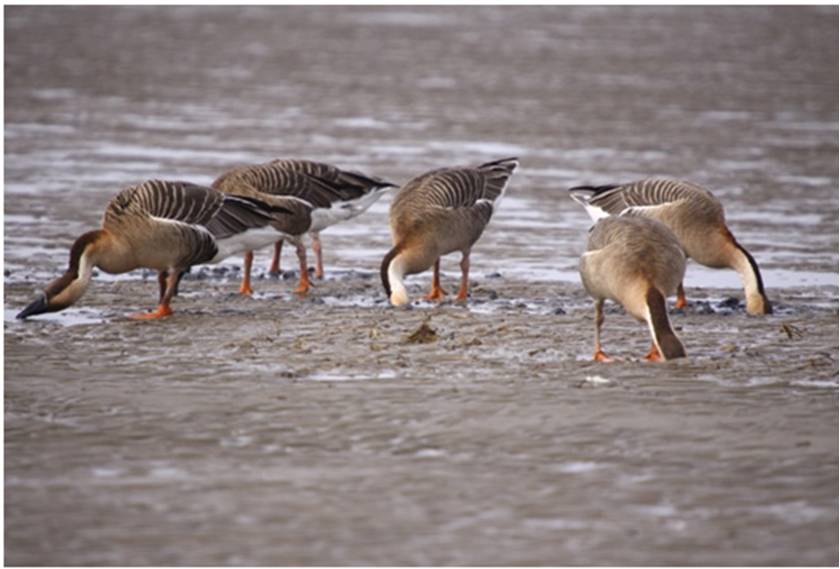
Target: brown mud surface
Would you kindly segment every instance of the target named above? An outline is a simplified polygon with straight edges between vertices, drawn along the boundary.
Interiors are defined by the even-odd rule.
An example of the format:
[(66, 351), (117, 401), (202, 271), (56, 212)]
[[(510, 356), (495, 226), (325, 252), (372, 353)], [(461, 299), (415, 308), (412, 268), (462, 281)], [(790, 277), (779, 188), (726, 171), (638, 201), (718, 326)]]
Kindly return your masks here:
[[(5, 137), (5, 563), (12, 565), (500, 565), (837, 565), (838, 556), (837, 8), (256, 8), (6, 8)], [(389, 243), (386, 197), (360, 218), (323, 232), (326, 276), (304, 300), (292, 294), (296, 277), (264, 279), (267, 251), (258, 252), (254, 299), (236, 295), (239, 259), (191, 270), (174, 302), (175, 316), (156, 322), (129, 322), (124, 314), (153, 307), (158, 285), (150, 273), (98, 277), (77, 307), (21, 323), (13, 317), (45, 282), (62, 271), (74, 236), (96, 225), (108, 198), (125, 185), (156, 177), (208, 182), (229, 166), (284, 156), (313, 157), (403, 182), (426, 169), (518, 154), (523, 166), (473, 254), (469, 305), (418, 303), (405, 310), (387, 307), (377, 269)], [(639, 361), (650, 345), (646, 328), (609, 305), (602, 340), (614, 363), (592, 363), (593, 311), (575, 273), (589, 221), (564, 190), (576, 184), (634, 180), (652, 174), (685, 177), (713, 188), (724, 202), (733, 232), (757, 259), (776, 310), (770, 317), (747, 317), (736, 275), (692, 265), (685, 282), (691, 305), (671, 316), (690, 358), (661, 364)], [(443, 260), (444, 284), (452, 297), (457, 285), (457, 255)], [(429, 273), (408, 279), (413, 299), (426, 293)], [(287, 246), (282, 265), (295, 266)]]

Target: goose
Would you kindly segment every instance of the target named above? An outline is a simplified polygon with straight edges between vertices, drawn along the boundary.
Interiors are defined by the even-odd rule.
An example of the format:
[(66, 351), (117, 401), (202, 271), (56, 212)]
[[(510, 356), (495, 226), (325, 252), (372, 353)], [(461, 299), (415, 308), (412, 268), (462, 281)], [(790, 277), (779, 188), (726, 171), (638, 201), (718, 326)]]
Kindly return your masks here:
[[(686, 255), (701, 264), (713, 268), (732, 268), (739, 274), (745, 291), (747, 313), (753, 315), (772, 314), (772, 305), (766, 295), (758, 265), (750, 253), (738, 243), (726, 225), (723, 207), (715, 196), (706, 189), (689, 182), (669, 179), (646, 179), (626, 184), (598, 186), (579, 186), (569, 190), (571, 197), (583, 205), (593, 221), (612, 215), (640, 215), (655, 219), (665, 224), (677, 237)], [(686, 305), (684, 288), (680, 282), (676, 307), (681, 308)]]
[(595, 338), (594, 361), (610, 361), (601, 348), (600, 331), (604, 320), (603, 305), (606, 298), (622, 305), (626, 311), (638, 320), (647, 323), (652, 339), (652, 346), (645, 358), (655, 361), (686, 357), (685, 348), (674, 332), (669, 319), (664, 299), (675, 292), (685, 273), (685, 256), (677, 239), (663, 223), (644, 217), (622, 216), (602, 218), (590, 229), (586, 250), (580, 259), (579, 270), (584, 289), (595, 300)]
[(401, 188), (391, 203), (389, 215), (393, 246), (383, 259), (380, 273), (384, 289), (391, 303), (396, 306), (407, 304), (409, 300), (403, 280), (406, 275), (419, 273), (433, 266), (432, 288), (426, 300), (440, 300), (445, 293), (440, 285), (439, 269), (441, 256), (457, 251), (461, 252), (461, 280), (457, 301), (465, 301), (468, 296), (469, 255), (472, 247), (482, 234), (518, 165), (518, 158), (507, 158), (473, 167), (453, 167), (434, 170), (414, 178)]
[(89, 286), (94, 266), (110, 274), (120, 274), (139, 268), (157, 269), (160, 294), (157, 308), (152, 312), (129, 314), (130, 318), (141, 320), (162, 318), (173, 314), (170, 304), (182, 272), (193, 264), (216, 263), (233, 254), (272, 243), (277, 237), (276, 230), (270, 226), (278, 217), (294, 213), (285, 208), (266, 204), (250, 198), (230, 196), (213, 189), (185, 182), (152, 180), (122, 190), (108, 203), (102, 219), (101, 228), (85, 233), (76, 239), (71, 248), (68, 269), (62, 276), (50, 282), (39, 296), (16, 316), (20, 319), (43, 313), (63, 310), (79, 300)]
[[(237, 167), (222, 174), (212, 183), (212, 187), (234, 195), (247, 195), (271, 202), (267, 196), (285, 196), (303, 201), (309, 209), (310, 224), (306, 225), (302, 223), (294, 228), (278, 228), (291, 237), (289, 240), (295, 244), (300, 264), (300, 283), (295, 292), (305, 295), (310, 286), (305, 249), (300, 236), (307, 231), (311, 235), (313, 250), (316, 256), (315, 277), (323, 279), (322, 249), (319, 232), (329, 226), (356, 217), (365, 211), (389, 189), (397, 186), (382, 179), (364, 175), (353, 171), (343, 170), (331, 165), (308, 160), (290, 159), (279, 159), (264, 164)], [(243, 280), (239, 291), (243, 294), (252, 294), (250, 276), (253, 252), (248, 250), (245, 254)], [(279, 263), (283, 239), (276, 241), (269, 274), (278, 274), (280, 269)]]

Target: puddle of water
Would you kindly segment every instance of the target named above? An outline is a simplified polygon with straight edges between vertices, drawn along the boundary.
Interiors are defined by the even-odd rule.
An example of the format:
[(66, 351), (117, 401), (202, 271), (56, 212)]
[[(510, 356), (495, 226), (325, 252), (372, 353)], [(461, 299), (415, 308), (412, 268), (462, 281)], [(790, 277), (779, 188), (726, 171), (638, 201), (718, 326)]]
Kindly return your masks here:
[(351, 381), (382, 380), (397, 379), (397, 371), (388, 369), (380, 370), (374, 373), (360, 373), (357, 371), (348, 371), (337, 369), (336, 370), (320, 371), (310, 375), (306, 379), (314, 381), (332, 382)]
[(59, 324), (63, 326), (70, 326), (94, 324), (106, 322), (107, 320), (103, 312), (94, 309), (70, 307), (62, 311), (58, 312), (46, 313), (31, 317), (25, 320), (16, 319), (16, 315), (25, 307), (23, 306), (15, 308), (4, 307), (4, 322), (6, 326), (10, 326), (15, 325), (22, 326), (32, 322), (47, 322)]

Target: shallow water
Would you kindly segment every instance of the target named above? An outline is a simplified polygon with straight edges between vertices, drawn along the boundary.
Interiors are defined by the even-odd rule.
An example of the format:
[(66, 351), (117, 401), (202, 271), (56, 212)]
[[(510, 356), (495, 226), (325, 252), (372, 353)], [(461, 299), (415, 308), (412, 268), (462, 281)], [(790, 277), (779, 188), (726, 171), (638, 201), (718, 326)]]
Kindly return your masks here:
[[(693, 564), (837, 564), (838, 256), (837, 8), (342, 7), (338, 8), (6, 8), (6, 15), (4, 251), (6, 561), (11, 564)], [(98, 276), (82, 303), (66, 311), (20, 323), (13, 317), (45, 282), (63, 271), (72, 239), (97, 225), (106, 201), (122, 187), (155, 177), (208, 183), (228, 167), (280, 157), (312, 157), (402, 182), (433, 167), (480, 162), (518, 155), (522, 166), (472, 256), (472, 297), (467, 307), (418, 301), (407, 311), (387, 308), (377, 272), (389, 244), (387, 196), (361, 217), (323, 232), (327, 276), (304, 301), (292, 294), (295, 278), (263, 279), (270, 252), (257, 253), (254, 299), (236, 296), (240, 259), (191, 271), (175, 304), (176, 315), (162, 322), (135, 323), (122, 316), (152, 306), (158, 285), (150, 272)], [(672, 317), (691, 358), (657, 366), (638, 361), (648, 345), (644, 328), (610, 306), (604, 331), (605, 350), (621, 360), (605, 366), (591, 362), (592, 308), (578, 281), (577, 264), (590, 222), (565, 191), (574, 185), (629, 181), (652, 175), (685, 178), (707, 186), (723, 201), (732, 232), (756, 258), (777, 311), (767, 318), (746, 317), (737, 274), (689, 264), (686, 283), (691, 305)], [(437, 338), (429, 344), (410, 344), (406, 338), (427, 319)], [(444, 287), (457, 287), (458, 257), (443, 260)], [(428, 273), (407, 280), (416, 299), (430, 283)], [(293, 250), (286, 246), (282, 266), (296, 268)]]

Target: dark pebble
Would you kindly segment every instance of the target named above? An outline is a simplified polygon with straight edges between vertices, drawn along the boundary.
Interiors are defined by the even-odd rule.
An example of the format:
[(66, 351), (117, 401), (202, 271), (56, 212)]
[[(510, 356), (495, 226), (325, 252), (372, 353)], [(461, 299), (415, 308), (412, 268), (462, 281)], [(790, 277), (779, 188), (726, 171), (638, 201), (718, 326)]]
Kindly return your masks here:
[(699, 314), (714, 314), (715, 310), (711, 307), (710, 303), (703, 301), (696, 303), (695, 312)]
[(561, 307), (556, 307), (558, 308), (553, 309), (551, 313), (551, 314), (556, 315), (564, 315), (568, 313)]
[(282, 279), (284, 280), (288, 280), (296, 278), (298, 273), (294, 270), (290, 270), (288, 271), (283, 271), (282, 274)]
[(10, 270), (9, 269), (5, 269), (4, 271), (4, 275), (7, 277), (11, 275), (12, 274)]
[(491, 279), (495, 279), (502, 278), (502, 274), (498, 272), (492, 272), (485, 275), (485, 278)]
[(719, 307), (733, 308), (738, 308), (740, 303), (739, 299), (734, 297), (728, 297), (719, 303)]

